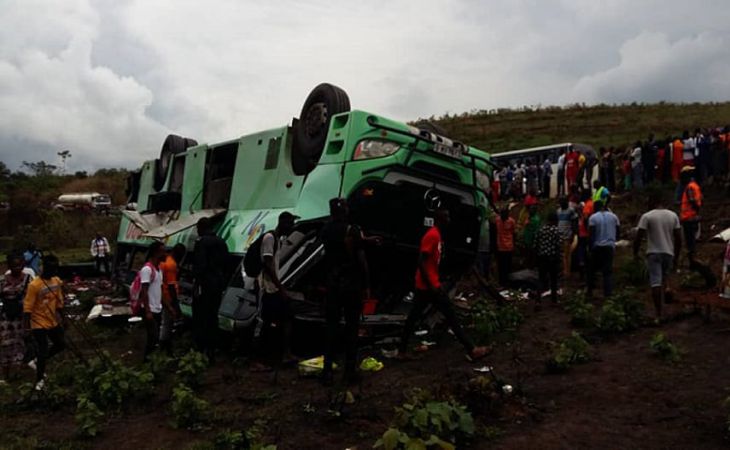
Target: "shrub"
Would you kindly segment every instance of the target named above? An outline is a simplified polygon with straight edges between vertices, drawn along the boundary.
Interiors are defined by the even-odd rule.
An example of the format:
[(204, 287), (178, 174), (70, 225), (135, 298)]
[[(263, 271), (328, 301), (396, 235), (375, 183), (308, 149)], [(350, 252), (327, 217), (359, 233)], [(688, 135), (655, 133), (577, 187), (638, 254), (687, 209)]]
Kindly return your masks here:
[(571, 324), (582, 327), (591, 325), (593, 322), (593, 314), (594, 306), (587, 301), (585, 294), (581, 293), (568, 297), (564, 303), (564, 309), (571, 317)]
[(117, 360), (112, 360), (107, 353), (105, 358), (92, 361), (89, 367), (84, 370), (79, 370), (82, 374), (81, 381), (90, 400), (103, 409), (111, 407), (119, 407), (131, 399), (148, 395), (152, 391), (154, 377), (152, 373), (144, 369), (134, 369), (126, 366)]
[(76, 422), (79, 434), (90, 437), (97, 436), (99, 421), (104, 415), (94, 402), (84, 395), (80, 395), (77, 400), (76, 413), (74, 417)]
[(178, 361), (178, 368), (176, 373), (182, 383), (191, 387), (196, 387), (201, 384), (204, 374), (208, 367), (208, 358), (203, 354), (193, 350), (191, 350)]
[(635, 291), (627, 289), (614, 295), (614, 297), (606, 301), (603, 306), (599, 317), (597, 323), (598, 328), (602, 331), (609, 333), (618, 333), (632, 330), (638, 328), (642, 321), (644, 306), (642, 302), (636, 300), (636, 295)]
[(208, 402), (195, 396), (194, 392), (188, 387), (181, 384), (176, 387), (173, 391), (171, 407), (171, 412), (173, 416), (174, 426), (177, 428), (196, 428), (207, 422), (210, 414), (210, 406)]
[(664, 361), (669, 362), (675, 362), (679, 361), (681, 357), (681, 353), (677, 347), (661, 332), (654, 335), (649, 344), (651, 350)]
[(452, 449), (463, 446), (474, 435), (475, 427), (471, 413), (463, 406), (452, 400), (446, 401), (429, 401), (422, 398), (414, 397), (410, 403), (406, 403), (396, 409), (396, 416), (393, 424), (375, 444), (374, 448), (384, 448), (385, 450), (430, 448)]
[(253, 427), (245, 432), (226, 430), (217, 434), (214, 440), (214, 446), (215, 450), (276, 450), (276, 446), (263, 444), (259, 442), (260, 433), (257, 427)]
[(591, 348), (590, 344), (577, 332), (573, 331), (571, 335), (563, 340), (558, 344), (552, 357), (548, 360), (547, 365), (549, 371), (561, 372), (566, 370), (572, 365), (576, 363), (588, 362), (591, 358), (590, 354)]
[(478, 340), (484, 341), (492, 338), (499, 333), (505, 331), (516, 331), (519, 326), (523, 321), (523, 317), (517, 306), (513, 303), (508, 303), (500, 307), (496, 307), (486, 302), (478, 302), (475, 306), (473, 317), (474, 321), (474, 330)]

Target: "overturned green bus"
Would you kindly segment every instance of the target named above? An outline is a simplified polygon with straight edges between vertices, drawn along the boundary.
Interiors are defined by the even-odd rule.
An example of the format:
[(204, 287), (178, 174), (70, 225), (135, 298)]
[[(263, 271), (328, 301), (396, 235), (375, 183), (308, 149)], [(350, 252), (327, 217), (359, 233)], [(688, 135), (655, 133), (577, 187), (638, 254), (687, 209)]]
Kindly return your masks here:
[[(346, 93), (334, 85), (320, 84), (309, 94), (299, 117), (289, 125), (218, 143), (199, 144), (191, 139), (170, 135), (165, 141), (158, 159), (145, 162), (128, 182), (129, 204), (119, 224), (116, 276), (128, 282), (142, 263), (143, 255), (151, 239), (162, 239), (169, 247), (182, 242), (191, 252), (197, 235), (194, 225), (202, 216), (217, 219), (217, 233), (225, 240), (232, 256), (229, 265), (231, 280), (219, 310), (220, 327), (227, 330), (243, 329), (255, 321), (260, 305), (251, 280), (245, 275), (241, 261), (249, 246), (265, 231), (275, 227), (279, 213), (287, 209), (301, 218), (296, 229), (281, 246), (279, 263), (283, 282), (312, 316), (324, 297), (322, 270), (317, 270), (323, 253), (318, 231), (328, 218), (328, 200), (336, 196), (348, 199), (352, 220), (361, 226), (366, 234), (383, 236), (384, 244), (368, 250), (373, 296), (379, 300), (378, 312), (390, 312), (412, 288), (420, 238), (432, 221), (431, 215), (437, 206), (447, 207), (452, 213), (452, 225), (445, 237), (447, 249), (443, 267), (445, 273), (462, 273), (471, 265), (476, 254), (482, 220), (487, 216), (491, 171), (490, 155), (427, 129), (415, 127), (363, 111), (351, 110)], [(183, 311), (189, 314), (189, 297), (182, 295)]]

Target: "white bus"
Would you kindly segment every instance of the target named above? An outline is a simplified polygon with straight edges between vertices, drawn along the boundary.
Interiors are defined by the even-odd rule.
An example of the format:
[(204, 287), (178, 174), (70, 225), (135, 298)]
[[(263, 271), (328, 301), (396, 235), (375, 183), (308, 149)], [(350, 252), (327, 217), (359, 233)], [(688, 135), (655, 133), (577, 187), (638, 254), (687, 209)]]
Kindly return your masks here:
[[(501, 166), (510, 165), (514, 167), (523, 163), (527, 165), (534, 160), (540, 168), (546, 159), (551, 160), (552, 174), (550, 185), (550, 197), (557, 196), (557, 179), (558, 169), (557, 165), (558, 159), (561, 153), (567, 153), (571, 147), (586, 156), (587, 161), (593, 160), (597, 162), (594, 164), (591, 180), (597, 179), (599, 169), (598, 160), (599, 156), (591, 146), (585, 144), (575, 143), (561, 143), (550, 145), (509, 151), (491, 154), (491, 160)], [(585, 176), (581, 181), (585, 187), (589, 187), (586, 182)], [(542, 190), (542, 184), (540, 181), (540, 187)], [(526, 193), (526, 188), (522, 190)]]

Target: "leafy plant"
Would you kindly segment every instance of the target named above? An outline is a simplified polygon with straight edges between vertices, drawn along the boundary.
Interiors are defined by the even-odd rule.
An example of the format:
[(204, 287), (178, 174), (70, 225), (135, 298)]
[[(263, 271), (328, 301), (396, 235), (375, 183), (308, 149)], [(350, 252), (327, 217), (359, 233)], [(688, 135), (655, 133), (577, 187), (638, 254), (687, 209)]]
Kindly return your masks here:
[(207, 421), (210, 414), (210, 406), (208, 402), (195, 396), (194, 392), (187, 386), (180, 384), (173, 391), (171, 409), (175, 427), (180, 428), (195, 428), (199, 427)]
[(571, 324), (582, 327), (591, 325), (593, 322), (593, 314), (594, 306), (587, 301), (585, 294), (581, 293), (568, 297), (564, 303), (564, 309), (571, 317)]
[(567, 370), (571, 365), (588, 361), (591, 359), (590, 353), (591, 347), (589, 343), (577, 332), (573, 331), (571, 335), (560, 342), (556, 347), (554, 354), (547, 362), (548, 370), (559, 372)]
[(204, 374), (208, 367), (208, 358), (203, 354), (194, 350), (191, 350), (178, 361), (178, 368), (176, 373), (182, 383), (193, 388), (199, 386), (202, 382)]
[(678, 362), (681, 358), (681, 351), (661, 332), (654, 335), (651, 340), (649, 345), (651, 350), (664, 361), (669, 362)]
[(96, 436), (98, 432), (99, 421), (104, 415), (94, 402), (89, 399), (86, 395), (80, 395), (77, 400), (76, 413), (74, 417), (78, 428), (79, 434), (90, 437)]
[(463, 406), (452, 400), (446, 401), (425, 400), (422, 396), (415, 395), (410, 403), (406, 403), (396, 409), (394, 423), (375, 444), (374, 448), (382, 448), (386, 450), (403, 449), (425, 449), (430, 448), (455, 449), (457, 445), (462, 446), (475, 434), (475, 425), (471, 413)]
[(163, 380), (165, 376), (170, 369), (172, 365), (173, 359), (161, 352), (155, 352), (150, 355), (146, 364), (146, 367), (149, 372), (153, 374), (154, 380), (159, 381)]
[(610, 299), (605, 302), (602, 308), (597, 323), (598, 328), (602, 331), (609, 333), (619, 333), (632, 330), (638, 328), (642, 321), (644, 306), (642, 302), (636, 300), (636, 294), (634, 290), (627, 289), (616, 294)]
[(107, 354), (107, 358), (94, 360), (82, 376), (83, 385), (88, 390), (86, 394), (94, 403), (102, 408), (106, 408), (114, 406), (118, 407), (133, 398), (147, 395), (152, 391), (154, 377), (152, 373), (143, 369), (134, 369), (126, 366), (117, 360), (112, 360)]
[(226, 430), (217, 434), (214, 440), (214, 446), (215, 450), (276, 450), (277, 446), (263, 444), (259, 442), (260, 432), (257, 426), (243, 432)]
[(504, 331), (515, 331), (523, 321), (523, 316), (516, 305), (513, 303), (508, 303), (500, 307), (496, 307), (484, 301), (476, 303), (473, 316), (475, 333), (480, 340), (487, 340)]

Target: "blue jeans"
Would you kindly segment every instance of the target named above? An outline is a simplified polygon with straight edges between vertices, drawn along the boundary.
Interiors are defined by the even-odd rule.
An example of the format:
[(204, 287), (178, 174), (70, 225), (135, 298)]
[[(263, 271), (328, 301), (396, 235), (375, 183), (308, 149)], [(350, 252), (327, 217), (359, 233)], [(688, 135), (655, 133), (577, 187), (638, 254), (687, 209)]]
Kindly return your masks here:
[(632, 174), (633, 188), (638, 189), (643, 189), (643, 169), (641, 164), (637, 164), (636, 166), (632, 168)]

